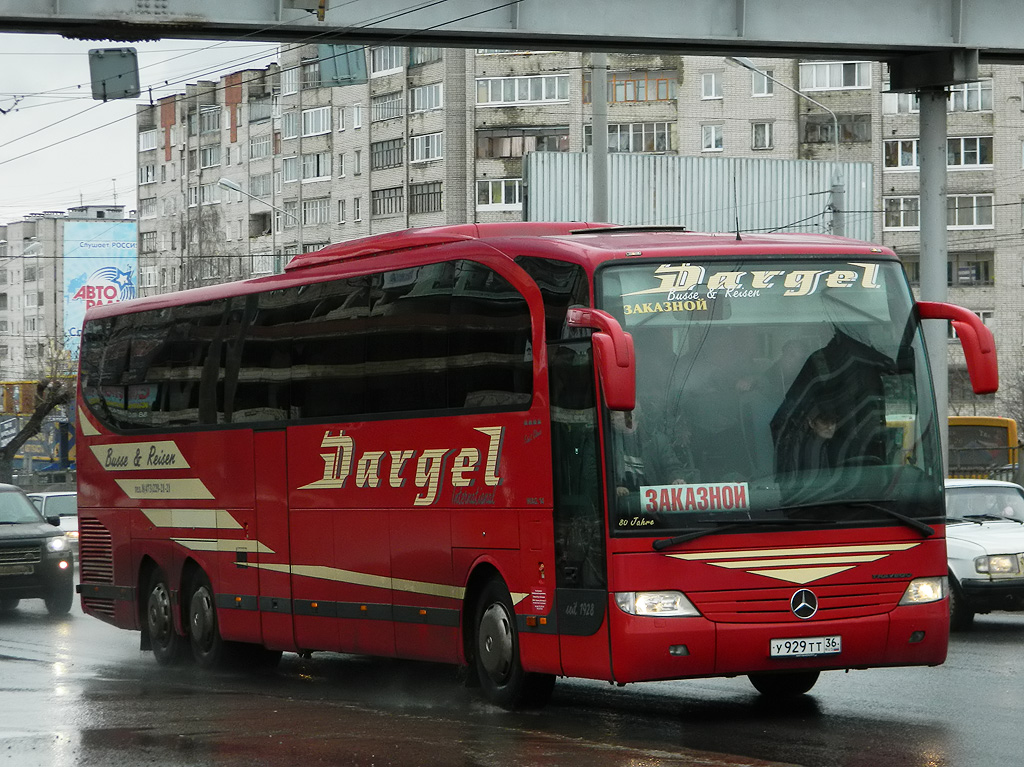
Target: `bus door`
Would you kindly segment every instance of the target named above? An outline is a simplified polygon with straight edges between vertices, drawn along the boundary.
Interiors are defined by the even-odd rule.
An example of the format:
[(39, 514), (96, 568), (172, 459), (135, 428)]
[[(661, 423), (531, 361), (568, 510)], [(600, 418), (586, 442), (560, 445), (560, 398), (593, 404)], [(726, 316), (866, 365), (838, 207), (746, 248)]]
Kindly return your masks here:
[(560, 650), (563, 673), (568, 676), (611, 679), (607, 612), (608, 603), (604, 515), (602, 509), (602, 487), (597, 430), (597, 414), (593, 365), (589, 339), (549, 345), (554, 497), (554, 529), (556, 561), (556, 596)]
[(294, 649), (296, 645), (293, 633), (291, 588), (287, 567), (290, 557), (288, 511), (286, 435), (283, 430), (254, 432), (255, 499), (256, 525), (261, 549), (254, 555), (259, 564), (276, 564), (272, 567), (259, 567), (259, 607), (264, 645), (276, 649)]

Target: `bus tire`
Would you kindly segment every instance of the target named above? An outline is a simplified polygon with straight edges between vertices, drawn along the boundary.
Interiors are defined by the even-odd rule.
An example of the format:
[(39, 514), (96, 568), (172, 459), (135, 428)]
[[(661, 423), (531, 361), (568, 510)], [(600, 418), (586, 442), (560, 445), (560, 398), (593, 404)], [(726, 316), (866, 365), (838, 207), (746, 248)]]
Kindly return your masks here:
[(757, 691), (768, 698), (780, 698), (791, 697), (804, 694), (810, 691), (819, 677), (819, 671), (793, 671), (781, 673), (757, 673), (748, 675), (748, 679)]
[(965, 632), (970, 630), (973, 624), (975, 613), (967, 606), (960, 585), (951, 572), (949, 578), (950, 591), (949, 595), (950, 609), (950, 632)]
[(219, 632), (215, 596), (208, 576), (201, 570), (194, 576), (190, 590), (188, 614), (189, 632), (189, 640), (195, 662), (202, 668), (210, 669), (224, 666), (229, 659), (229, 645), (222, 638)]
[(475, 612), (473, 652), (473, 660), (483, 693), (487, 700), (506, 709), (538, 708), (546, 704), (553, 692), (555, 675), (525, 672), (520, 662), (519, 641), (514, 609), (509, 591), (500, 579), (495, 578), (488, 582), (481, 591)]
[(146, 628), (150, 646), (159, 665), (170, 666), (179, 664), (187, 658), (188, 648), (187, 638), (176, 632), (174, 622), (174, 608), (169, 587), (162, 571), (157, 569), (152, 572), (149, 580), (145, 613)]
[(4, 613), (14, 611), (20, 603), (20, 598), (4, 598), (0, 600), (0, 613)]

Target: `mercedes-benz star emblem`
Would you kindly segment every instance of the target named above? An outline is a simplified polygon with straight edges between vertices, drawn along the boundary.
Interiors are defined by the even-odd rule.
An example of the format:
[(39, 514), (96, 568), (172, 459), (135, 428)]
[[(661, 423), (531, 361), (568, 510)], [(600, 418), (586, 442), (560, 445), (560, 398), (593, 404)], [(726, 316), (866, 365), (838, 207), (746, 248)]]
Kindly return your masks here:
[(790, 601), (790, 606), (793, 613), (800, 619), (808, 619), (812, 617), (816, 614), (818, 607), (818, 600), (815, 594), (811, 591), (807, 589), (800, 589), (793, 594)]

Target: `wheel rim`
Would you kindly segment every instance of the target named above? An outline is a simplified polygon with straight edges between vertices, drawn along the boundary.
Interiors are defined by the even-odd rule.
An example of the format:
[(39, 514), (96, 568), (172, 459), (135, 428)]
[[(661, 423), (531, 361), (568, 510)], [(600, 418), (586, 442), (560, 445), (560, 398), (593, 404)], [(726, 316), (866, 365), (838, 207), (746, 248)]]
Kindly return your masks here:
[(190, 606), (190, 628), (192, 638), (196, 645), (204, 651), (208, 651), (212, 645), (215, 632), (215, 616), (212, 595), (204, 585), (196, 590), (191, 599)]
[(173, 618), (169, 592), (163, 583), (159, 583), (151, 590), (148, 606), (148, 626), (151, 639), (161, 645), (166, 645), (173, 628)]
[(503, 605), (495, 603), (489, 606), (482, 614), (479, 627), (478, 653), (483, 668), (492, 680), (499, 683), (507, 679), (512, 667), (514, 651), (513, 630), (510, 616)]

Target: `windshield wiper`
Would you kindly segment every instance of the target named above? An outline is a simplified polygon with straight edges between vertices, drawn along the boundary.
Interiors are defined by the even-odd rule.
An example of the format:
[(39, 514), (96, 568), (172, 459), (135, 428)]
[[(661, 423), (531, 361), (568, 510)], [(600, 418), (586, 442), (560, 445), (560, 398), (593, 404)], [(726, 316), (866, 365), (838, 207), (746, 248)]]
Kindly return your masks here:
[(853, 507), (861, 507), (879, 511), (902, 522), (907, 526), (918, 531), (925, 537), (932, 537), (935, 533), (934, 528), (919, 520), (896, 511), (870, 502), (851, 502), (849, 505)]
[(729, 530), (767, 525), (774, 526), (781, 525), (804, 524), (811, 520), (791, 519), (781, 519), (779, 520), (749, 520), (700, 529), (669, 538), (655, 540), (652, 544), (652, 548), (657, 551), (682, 543), (697, 539), (707, 535), (722, 532)]
[(985, 514), (974, 514), (970, 515), (964, 515), (961, 519), (969, 520), (978, 524), (982, 524), (981, 520), (1004, 521), (1012, 521), (1020, 524), (1024, 524), (1024, 522), (1013, 517), (1007, 517), (999, 515)]

